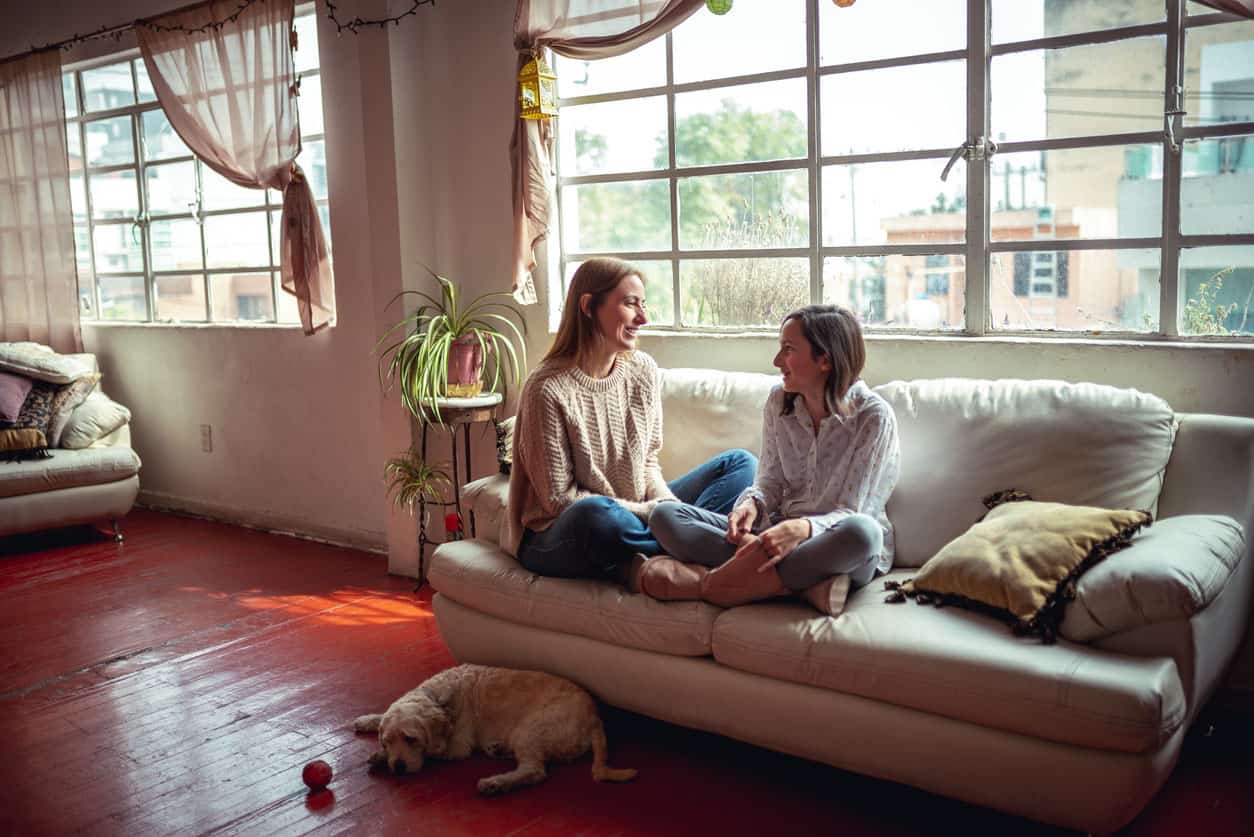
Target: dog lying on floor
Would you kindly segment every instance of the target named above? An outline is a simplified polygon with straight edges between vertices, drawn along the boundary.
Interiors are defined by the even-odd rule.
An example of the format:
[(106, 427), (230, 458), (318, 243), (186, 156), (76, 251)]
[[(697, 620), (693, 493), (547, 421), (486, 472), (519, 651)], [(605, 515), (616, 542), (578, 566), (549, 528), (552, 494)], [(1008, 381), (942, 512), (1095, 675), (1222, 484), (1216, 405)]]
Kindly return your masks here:
[(353, 722), (356, 732), (378, 732), (380, 749), (369, 758), (371, 766), (385, 766), (397, 775), (421, 770), (425, 758), (466, 759), (476, 748), (494, 757), (515, 756), (516, 769), (478, 781), (478, 791), (489, 796), (540, 783), (546, 778), (545, 762), (574, 760), (591, 749), (593, 754), (592, 777), (598, 781), (628, 782), (636, 776), (635, 769), (615, 769), (608, 767), (606, 737), (592, 697), (575, 683), (549, 674), (475, 665), (461, 665), (435, 675), (394, 702), (383, 714), (362, 715)]

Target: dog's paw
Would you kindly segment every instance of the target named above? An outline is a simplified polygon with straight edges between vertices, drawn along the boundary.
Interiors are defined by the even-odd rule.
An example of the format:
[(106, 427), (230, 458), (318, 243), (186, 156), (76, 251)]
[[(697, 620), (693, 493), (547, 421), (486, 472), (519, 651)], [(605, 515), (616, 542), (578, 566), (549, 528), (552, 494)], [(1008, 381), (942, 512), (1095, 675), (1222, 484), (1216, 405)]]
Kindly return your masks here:
[(508, 783), (499, 776), (494, 776), (479, 780), (477, 787), (480, 794), (486, 796), (494, 796), (502, 794), (511, 789)]
[(355, 731), (359, 733), (372, 732), (378, 732), (382, 718), (382, 714), (371, 714), (360, 716), (353, 721), (352, 726)]

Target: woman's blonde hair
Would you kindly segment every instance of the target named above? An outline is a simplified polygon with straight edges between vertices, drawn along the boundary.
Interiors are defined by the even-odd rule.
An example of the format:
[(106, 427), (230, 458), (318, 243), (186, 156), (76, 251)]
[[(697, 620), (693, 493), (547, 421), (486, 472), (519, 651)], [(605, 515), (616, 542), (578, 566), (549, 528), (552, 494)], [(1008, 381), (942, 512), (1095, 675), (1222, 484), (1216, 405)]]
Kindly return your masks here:
[[(790, 320), (795, 320), (811, 347), (812, 357), (816, 360), (826, 356), (831, 366), (825, 386), (824, 399), (829, 414), (844, 414), (844, 400), (853, 383), (857, 381), (865, 366), (866, 350), (861, 326), (851, 310), (835, 305), (809, 305), (788, 314), (781, 323), (781, 329)], [(787, 415), (793, 412), (797, 393), (785, 393), (782, 414)]]
[[(573, 276), (566, 294), (560, 323), (552, 345), (544, 357), (544, 361), (563, 359), (576, 363), (590, 350), (597, 336), (596, 311), (604, 303), (606, 295), (626, 277), (634, 275), (644, 278), (638, 268), (622, 260), (609, 257), (596, 257), (583, 262)], [(585, 294), (591, 294), (591, 299), (587, 314), (581, 309), (580, 299)]]

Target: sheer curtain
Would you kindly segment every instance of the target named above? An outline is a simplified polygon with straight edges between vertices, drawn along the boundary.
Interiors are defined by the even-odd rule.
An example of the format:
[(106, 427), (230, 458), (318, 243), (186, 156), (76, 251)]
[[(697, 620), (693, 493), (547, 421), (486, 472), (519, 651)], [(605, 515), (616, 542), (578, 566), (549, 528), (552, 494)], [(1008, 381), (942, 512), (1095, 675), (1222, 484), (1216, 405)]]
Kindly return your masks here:
[[(308, 335), (335, 321), (332, 266), (314, 199), (302, 170), (293, 163), (300, 149), (295, 80), (291, 46), (294, 0), (260, 0), (241, 10), (238, 0), (213, 0), (202, 5), (136, 23), (136, 36), (159, 103), (176, 132), (202, 162), (235, 184), (250, 188), (273, 188), (284, 193), (280, 253), (282, 287), (296, 297), (303, 329)], [(176, 26), (184, 28), (173, 32), (162, 29)], [(221, 23), (237, 12), (236, 20)]]
[(48, 50), (0, 63), (0, 341), (33, 341), (43, 343), (62, 353), (82, 350), (63, 100), (61, 77), (60, 50)]
[[(547, 49), (569, 58), (598, 59), (620, 55), (665, 34), (700, 8), (705, 0), (519, 0), (515, 20), (515, 46), (519, 53), (518, 71), (530, 60), (533, 51)], [(526, 305), (536, 301), (531, 271), (535, 266), (534, 248), (548, 235), (551, 197), (549, 183), (552, 167), (553, 120), (524, 120), (519, 116), (520, 106), (515, 93), (515, 124), (511, 147), (514, 224), (514, 296)]]

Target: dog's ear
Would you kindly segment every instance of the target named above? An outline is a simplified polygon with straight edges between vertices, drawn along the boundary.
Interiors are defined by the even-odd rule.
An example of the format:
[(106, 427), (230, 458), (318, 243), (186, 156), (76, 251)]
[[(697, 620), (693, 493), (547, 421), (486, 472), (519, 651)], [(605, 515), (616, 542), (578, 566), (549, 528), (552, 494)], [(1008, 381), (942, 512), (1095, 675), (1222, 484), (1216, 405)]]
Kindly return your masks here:
[(452, 726), (446, 713), (437, 706), (431, 705), (423, 712), (406, 719), (400, 728), (404, 735), (421, 741), (425, 753), (434, 756), (447, 755), (448, 743), (452, 733)]

